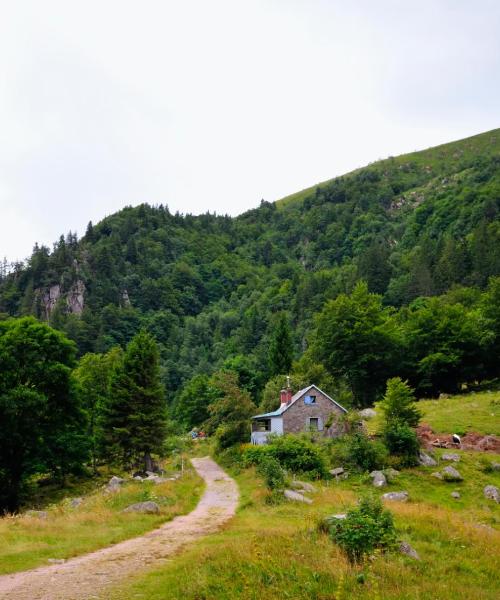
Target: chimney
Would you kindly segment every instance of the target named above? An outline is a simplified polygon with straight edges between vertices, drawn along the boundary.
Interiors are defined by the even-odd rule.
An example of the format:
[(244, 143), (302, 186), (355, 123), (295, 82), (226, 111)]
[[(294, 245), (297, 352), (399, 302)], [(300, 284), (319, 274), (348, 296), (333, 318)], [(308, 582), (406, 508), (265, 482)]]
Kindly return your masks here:
[(290, 387), (287, 388), (280, 391), (280, 402), (281, 406), (286, 405), (290, 403), (292, 398), (292, 391)]

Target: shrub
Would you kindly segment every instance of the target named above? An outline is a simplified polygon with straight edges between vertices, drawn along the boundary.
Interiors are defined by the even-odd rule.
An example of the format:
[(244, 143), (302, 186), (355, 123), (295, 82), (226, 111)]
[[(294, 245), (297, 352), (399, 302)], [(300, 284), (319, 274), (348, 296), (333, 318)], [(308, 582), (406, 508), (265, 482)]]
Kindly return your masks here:
[(257, 469), (257, 471), (264, 479), (267, 487), (271, 492), (281, 490), (285, 487), (285, 475), (278, 460), (271, 456), (265, 454), (261, 456)]
[(366, 434), (360, 430), (348, 437), (346, 448), (346, 459), (348, 464), (355, 468), (365, 471), (370, 471), (384, 467), (387, 456), (387, 449), (379, 442), (370, 440)]
[(278, 460), (282, 467), (294, 473), (305, 473), (314, 478), (319, 478), (325, 476), (326, 472), (326, 464), (320, 448), (304, 437), (292, 435), (284, 435), (272, 438), (265, 450), (269, 455)]
[(414, 466), (418, 464), (418, 455), (420, 446), (417, 435), (414, 429), (403, 423), (395, 423), (387, 426), (384, 431), (384, 440), (388, 450), (393, 455), (400, 457), (402, 466)]
[(245, 445), (242, 447), (243, 453), (243, 463), (245, 467), (256, 466), (260, 464), (262, 458), (269, 455), (269, 446), (263, 445)]
[(320, 525), (320, 529), (328, 532), (333, 541), (343, 549), (351, 563), (361, 563), (365, 556), (378, 549), (384, 551), (391, 548), (396, 543), (396, 533), (392, 515), (389, 510), (384, 509), (379, 499), (374, 497), (366, 497), (361, 499), (358, 506), (348, 511), (345, 519), (327, 518)]

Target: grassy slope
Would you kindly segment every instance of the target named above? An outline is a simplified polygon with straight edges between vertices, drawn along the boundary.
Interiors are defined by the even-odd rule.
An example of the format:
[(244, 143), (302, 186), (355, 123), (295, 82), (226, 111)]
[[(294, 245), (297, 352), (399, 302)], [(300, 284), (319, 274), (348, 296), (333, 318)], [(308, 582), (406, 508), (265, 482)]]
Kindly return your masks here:
[[(467, 138), (444, 144), (424, 150), (385, 159), (372, 163), (369, 167), (378, 171), (383, 171), (391, 160), (399, 164), (412, 162), (420, 166), (431, 167), (437, 174), (444, 166), (449, 170), (454, 163), (464, 158), (477, 155), (488, 155), (498, 151), (500, 140), (500, 129), (495, 129)], [(314, 193), (317, 187), (325, 187), (336, 178), (333, 178), (316, 184), (303, 190), (296, 192), (277, 201), (277, 206), (281, 208), (291, 204), (300, 204), (307, 197)], [(348, 177), (368, 167), (362, 167), (342, 176)]]
[[(405, 469), (385, 491), (407, 490), (411, 496), (408, 503), (390, 503), (401, 538), (411, 542), (423, 560), (416, 562), (398, 554), (380, 556), (363, 568), (351, 567), (337, 547), (325, 536), (315, 533), (316, 523), (322, 515), (342, 512), (362, 494), (373, 489), (364, 476), (352, 476), (346, 481), (323, 483), (311, 506), (286, 503), (276, 506), (267, 506), (262, 482), (249, 470), (236, 475), (243, 496), (238, 515), (221, 533), (204, 539), (163, 568), (137, 578), (129, 585), (115, 590), (114, 600), (223, 599), (261, 600), (279, 598), (302, 599), (367, 598), (432, 600), (436, 599), (491, 600), (500, 597), (500, 584), (497, 574), (500, 564), (500, 506), (484, 498), (483, 487), (488, 484), (500, 485), (500, 472), (484, 472), (484, 460), (500, 462), (500, 456), (461, 451), (461, 460), (457, 467), (465, 479), (460, 483), (446, 483), (431, 476), (432, 472), (448, 464), (443, 462), (438, 468)], [(428, 421), (447, 432), (446, 422), (456, 430), (465, 414), (476, 431), (485, 423), (491, 397), (499, 397), (488, 393), (456, 397), (445, 402), (427, 401), (422, 404)], [(359, 572), (365, 573), (366, 583), (358, 583)], [(451, 491), (460, 491), (460, 500), (452, 499)], [(436, 451), (437, 458), (446, 451)]]
[[(161, 569), (152, 572), (115, 591), (114, 600), (145, 599), (149, 600), (188, 599), (259, 599), (288, 598), (293, 599), (374, 598), (427, 599), (444, 598), (490, 600), (499, 598), (500, 586), (496, 573), (500, 565), (500, 534), (490, 526), (500, 523), (499, 507), (483, 498), (482, 487), (486, 481), (500, 485), (500, 474), (478, 475), (477, 457), (465, 455), (459, 467), (467, 480), (461, 484), (447, 484), (430, 477), (429, 470), (413, 470), (400, 475), (400, 481), (391, 485), (390, 490), (407, 489), (412, 497), (411, 503), (391, 503), (401, 537), (411, 542), (423, 559), (418, 563), (398, 554), (380, 556), (363, 568), (350, 566), (340, 551), (326, 536), (315, 533), (316, 523), (322, 515), (344, 511), (368, 485), (359, 478), (322, 486), (311, 507), (287, 503), (277, 506), (267, 506), (264, 501), (265, 491), (251, 470), (236, 476), (244, 497), (238, 515), (223, 532), (202, 541)], [(451, 500), (450, 492), (459, 488), (463, 500)], [(368, 579), (365, 584), (358, 583), (357, 576), (363, 571)]]
[[(68, 558), (101, 548), (148, 531), (173, 518), (177, 515), (189, 512), (196, 504), (201, 494), (203, 483), (193, 470), (189, 470), (181, 480), (160, 484), (131, 482), (124, 485), (120, 492), (107, 495), (100, 491), (87, 496), (80, 507), (72, 509), (67, 500), (49, 507), (47, 520), (25, 515), (17, 516), (0, 519), (0, 574), (23, 570), (46, 564), (49, 558)], [(149, 515), (120, 512), (129, 504), (152, 499), (160, 505), (161, 511), (159, 515)]]
[[(485, 435), (492, 434), (500, 436), (500, 391), (465, 394), (439, 400), (422, 400), (417, 404), (422, 413), (422, 423), (428, 423), (436, 433), (457, 433), (462, 435), (470, 431)], [(379, 410), (377, 417), (368, 423), (369, 430), (373, 433), (379, 429), (381, 415)]]

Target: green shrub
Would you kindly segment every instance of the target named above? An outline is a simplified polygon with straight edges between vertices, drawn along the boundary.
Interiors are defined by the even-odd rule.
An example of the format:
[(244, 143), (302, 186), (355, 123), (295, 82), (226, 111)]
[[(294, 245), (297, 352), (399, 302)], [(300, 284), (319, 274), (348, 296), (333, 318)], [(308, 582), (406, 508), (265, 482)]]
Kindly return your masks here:
[(391, 548), (396, 543), (396, 533), (392, 515), (388, 510), (384, 509), (379, 499), (374, 497), (366, 497), (361, 499), (358, 506), (348, 511), (345, 520), (333, 517), (327, 517), (320, 525), (320, 530), (328, 532), (333, 541), (343, 549), (351, 563), (360, 563), (369, 554), (378, 549), (384, 551)]
[(243, 451), (243, 465), (246, 467), (255, 466), (259, 465), (262, 458), (269, 455), (269, 446), (265, 445), (245, 445)]
[(270, 455), (263, 454), (259, 462), (257, 469), (258, 474), (264, 478), (267, 487), (271, 492), (284, 489), (285, 485), (285, 474), (278, 460)]
[(364, 471), (370, 471), (382, 468), (386, 462), (387, 456), (387, 451), (383, 444), (377, 441), (372, 441), (363, 431), (358, 431), (347, 437), (346, 450), (346, 458), (347, 464), (357, 469)]
[(284, 435), (271, 438), (270, 442), (266, 448), (266, 452), (271, 456), (279, 461), (280, 465), (284, 468), (295, 473), (304, 473), (314, 478), (320, 478), (326, 475), (326, 464), (320, 447), (304, 437), (295, 435)]
[(402, 466), (414, 466), (418, 464), (418, 455), (420, 447), (417, 435), (414, 429), (403, 423), (395, 423), (387, 425), (384, 431), (384, 441), (390, 453), (395, 456), (400, 457)]

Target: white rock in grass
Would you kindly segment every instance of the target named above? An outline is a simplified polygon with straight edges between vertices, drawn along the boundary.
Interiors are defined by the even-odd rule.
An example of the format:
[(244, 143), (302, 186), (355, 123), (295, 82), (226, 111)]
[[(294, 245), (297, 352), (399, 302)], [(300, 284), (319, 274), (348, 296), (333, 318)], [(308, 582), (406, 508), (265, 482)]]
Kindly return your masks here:
[(160, 511), (159, 505), (156, 503), (151, 501), (142, 502), (133, 504), (124, 509), (123, 512), (127, 513), (130, 512), (135, 512), (149, 514), (158, 514)]
[(311, 504), (312, 500), (306, 497), (302, 494), (299, 492), (291, 490), (285, 490), (284, 492), (284, 496), (289, 500)]
[(459, 492), (458, 491), (454, 491), (451, 493), (451, 497), (453, 497), (455, 499), (460, 499), (461, 496)]
[(485, 498), (490, 499), (496, 502), (496, 503), (500, 503), (500, 494), (499, 489), (495, 486), (491, 485), (487, 485), (484, 489), (484, 494)]
[(409, 495), (407, 491), (402, 491), (400, 492), (389, 492), (382, 495), (382, 499), (392, 501), (399, 501), (404, 502), (408, 500), (409, 496)]
[(377, 413), (376, 413), (375, 409), (368, 408), (361, 410), (360, 413), (359, 413), (362, 419), (369, 420), (375, 417)]
[(315, 487), (311, 484), (310, 483), (297, 480), (291, 482), (292, 487), (300, 492), (306, 492), (313, 493), (316, 491)]
[(441, 456), (441, 458), (442, 460), (447, 461), (459, 462), (460, 460), (460, 455), (459, 455), (455, 453), (446, 453)]
[(403, 541), (402, 543), (401, 541), (399, 548), (400, 552), (415, 560), (420, 560), (420, 558), (418, 554), (414, 548), (407, 542)]
[(420, 465), (425, 466), (436, 466), (437, 464), (436, 460), (426, 453), (422, 451), (421, 451), (419, 455), (419, 461)]
[(461, 475), (458, 470), (451, 466), (448, 466), (443, 469), (442, 474), (444, 480), (447, 481), (461, 481), (464, 479)]
[(373, 471), (369, 474), (372, 479), (372, 485), (377, 488), (381, 487), (385, 487), (387, 485), (387, 481), (386, 477), (382, 471)]
[(70, 507), (72, 508), (76, 508), (80, 506), (83, 502), (83, 498), (79, 497), (75, 498), (73, 498), (70, 502)]

